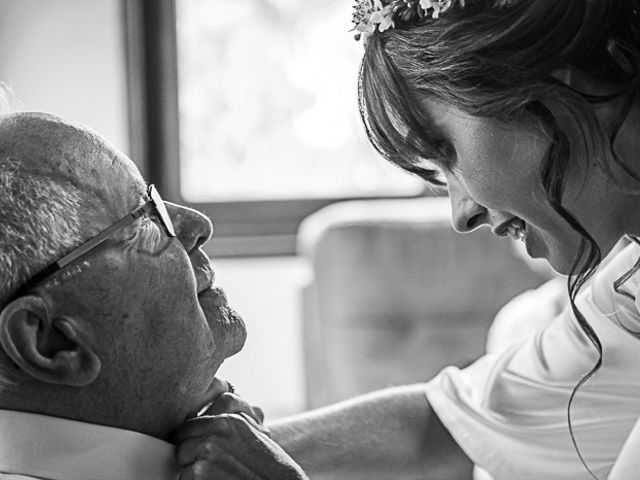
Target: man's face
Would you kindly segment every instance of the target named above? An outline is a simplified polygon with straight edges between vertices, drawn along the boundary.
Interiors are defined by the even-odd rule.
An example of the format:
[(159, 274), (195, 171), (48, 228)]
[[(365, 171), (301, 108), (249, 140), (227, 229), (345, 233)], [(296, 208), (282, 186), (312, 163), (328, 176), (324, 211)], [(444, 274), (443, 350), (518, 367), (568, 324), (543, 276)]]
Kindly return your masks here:
[[(209, 238), (212, 232), (211, 222), (198, 212), (178, 205), (166, 204), (176, 231), (177, 238), (168, 237), (158, 222), (148, 218), (140, 219), (91, 255), (80, 266), (82, 271), (73, 281), (71, 308), (83, 308), (82, 315), (92, 322), (95, 343), (102, 363), (101, 373), (96, 381), (100, 391), (113, 392), (110, 403), (122, 420), (123, 425), (161, 438), (209, 400), (208, 392), (217, 370), (225, 358), (241, 350), (246, 337), (245, 327), (240, 317), (229, 307), (221, 290), (213, 286), (214, 276), (208, 258), (200, 248)], [(109, 156), (115, 159), (108, 168), (98, 167), (100, 179), (87, 188), (95, 191), (88, 211), (98, 212), (87, 220), (99, 231), (147, 201), (142, 195), (144, 183), (130, 160), (112, 151)]]

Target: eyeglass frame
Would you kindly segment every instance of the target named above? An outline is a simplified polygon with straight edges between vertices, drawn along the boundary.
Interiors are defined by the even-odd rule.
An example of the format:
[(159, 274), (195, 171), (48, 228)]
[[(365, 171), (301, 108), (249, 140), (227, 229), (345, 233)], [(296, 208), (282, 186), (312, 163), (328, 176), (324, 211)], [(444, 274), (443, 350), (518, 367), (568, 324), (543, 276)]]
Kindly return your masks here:
[(32, 276), (13, 294), (12, 299), (22, 295), (33, 288), (45, 279), (76, 261), (84, 257), (114, 235), (123, 230), (130, 225), (136, 220), (144, 215), (148, 215), (154, 212), (156, 213), (164, 230), (169, 237), (176, 237), (175, 229), (172, 221), (164, 202), (153, 184), (150, 184), (147, 189), (147, 194), (150, 200), (127, 215), (121, 218), (114, 223), (86, 241), (58, 260), (44, 268)]

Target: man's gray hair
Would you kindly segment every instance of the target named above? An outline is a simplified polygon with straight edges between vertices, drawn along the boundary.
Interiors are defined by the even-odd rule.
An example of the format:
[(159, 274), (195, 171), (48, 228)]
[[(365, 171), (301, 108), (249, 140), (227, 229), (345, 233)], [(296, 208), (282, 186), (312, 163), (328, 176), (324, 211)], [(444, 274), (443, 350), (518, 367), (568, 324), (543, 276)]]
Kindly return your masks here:
[(0, 304), (6, 301), (28, 278), (59, 258), (71, 248), (81, 242), (80, 230), (82, 195), (70, 182), (55, 180), (48, 176), (39, 176), (22, 171), (20, 160), (13, 158), (0, 158), (0, 221), (2, 225), (0, 232), (0, 271), (4, 272), (0, 280)]
[[(20, 160), (13, 158), (0, 158), (0, 273), (0, 309), (11, 297), (31, 276), (58, 259), (70, 249), (81, 242), (81, 215), (82, 195), (76, 187), (67, 182), (58, 181), (46, 176), (38, 176), (22, 171)], [(14, 384), (15, 372), (6, 371), (0, 364), (0, 387)]]
[[(24, 159), (13, 153), (0, 152), (0, 308), (7, 301), (19, 286), (40, 269), (55, 261), (69, 248), (80, 243), (80, 215), (81, 195), (78, 189), (67, 180), (56, 178), (52, 176), (23, 171), (21, 167)], [(20, 107), (20, 103), (9, 86), (0, 81), (0, 115), (13, 113)]]

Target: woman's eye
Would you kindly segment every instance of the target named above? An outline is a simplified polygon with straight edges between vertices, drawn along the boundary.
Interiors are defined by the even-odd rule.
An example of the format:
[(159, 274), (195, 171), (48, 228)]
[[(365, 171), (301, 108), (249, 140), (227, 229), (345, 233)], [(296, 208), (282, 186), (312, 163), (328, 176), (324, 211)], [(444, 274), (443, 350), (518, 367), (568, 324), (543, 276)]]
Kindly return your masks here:
[(452, 168), (455, 161), (456, 152), (454, 147), (450, 143), (446, 141), (441, 141), (436, 144), (437, 150), (439, 154), (441, 162), (444, 166), (450, 169)]
[[(436, 170), (433, 177), (437, 183), (438, 184), (443, 187), (446, 187), (447, 183), (447, 181), (446, 177), (441, 170)], [(436, 182), (431, 182), (434, 183)]]
[(411, 165), (407, 170), (416, 175), (428, 183), (436, 187), (446, 187), (447, 184), (445, 172), (450, 170), (449, 164), (440, 159), (420, 159), (419, 161)]
[(437, 188), (443, 187), (446, 188), (446, 177), (440, 169), (435, 167), (414, 167), (410, 172), (418, 176), (423, 180), (429, 184)]

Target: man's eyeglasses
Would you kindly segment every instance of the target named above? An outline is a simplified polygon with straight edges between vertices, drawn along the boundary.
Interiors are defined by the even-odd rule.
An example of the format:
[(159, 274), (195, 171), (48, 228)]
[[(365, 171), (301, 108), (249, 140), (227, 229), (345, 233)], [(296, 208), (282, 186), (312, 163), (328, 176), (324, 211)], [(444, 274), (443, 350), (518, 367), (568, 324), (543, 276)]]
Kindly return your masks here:
[(86, 255), (115, 234), (121, 231), (131, 224), (142, 215), (156, 214), (163, 228), (169, 237), (175, 237), (176, 235), (173, 224), (164, 202), (153, 185), (149, 185), (147, 192), (149, 201), (129, 214), (123, 217), (107, 228), (103, 230), (52, 264), (37, 273), (28, 280), (13, 296), (13, 299), (28, 291), (49, 276), (62, 269)]

